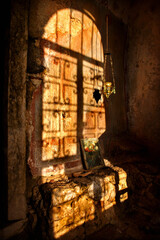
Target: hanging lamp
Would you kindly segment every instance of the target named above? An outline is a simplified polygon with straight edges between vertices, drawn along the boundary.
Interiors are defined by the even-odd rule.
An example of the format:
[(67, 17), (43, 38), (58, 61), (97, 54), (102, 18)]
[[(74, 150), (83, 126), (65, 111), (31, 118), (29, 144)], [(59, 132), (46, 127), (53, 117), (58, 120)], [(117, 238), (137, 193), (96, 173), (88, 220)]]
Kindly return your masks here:
[(112, 93), (114, 94), (116, 93), (115, 86), (115, 80), (113, 66), (112, 56), (110, 52), (109, 52), (108, 29), (108, 14), (106, 17), (106, 50), (104, 54), (104, 79), (103, 88), (103, 92), (107, 99), (109, 98)]

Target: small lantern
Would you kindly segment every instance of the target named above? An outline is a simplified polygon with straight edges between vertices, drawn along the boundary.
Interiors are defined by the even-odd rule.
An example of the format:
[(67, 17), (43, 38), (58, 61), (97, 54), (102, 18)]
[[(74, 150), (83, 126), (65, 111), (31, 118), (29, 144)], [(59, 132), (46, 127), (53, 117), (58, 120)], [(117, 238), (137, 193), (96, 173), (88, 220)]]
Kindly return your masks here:
[(106, 18), (106, 52), (104, 54), (104, 79), (103, 88), (103, 92), (107, 99), (108, 99), (111, 94), (114, 93), (114, 94), (116, 93), (115, 88), (115, 81), (113, 67), (113, 63), (111, 54), (108, 49), (108, 15)]
[(113, 93), (115, 94), (116, 93), (115, 88), (115, 82), (113, 69), (113, 65), (111, 55), (112, 54), (108, 53), (106, 55), (105, 53), (104, 69), (104, 81), (103, 92), (106, 97), (109, 98), (109, 96)]
[(107, 98), (109, 98), (109, 97), (113, 92), (115, 94), (116, 93), (115, 88), (114, 86), (113, 88), (112, 82), (105, 82), (104, 85), (104, 93)]
[(112, 91), (112, 82), (105, 82), (104, 85), (104, 92), (107, 98), (111, 95)]

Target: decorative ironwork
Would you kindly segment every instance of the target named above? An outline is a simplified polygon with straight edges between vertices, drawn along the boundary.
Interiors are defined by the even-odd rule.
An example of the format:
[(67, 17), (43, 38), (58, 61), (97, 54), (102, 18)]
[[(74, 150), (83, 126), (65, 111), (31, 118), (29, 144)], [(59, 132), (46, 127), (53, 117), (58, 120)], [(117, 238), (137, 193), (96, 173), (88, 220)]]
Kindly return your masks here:
[(64, 99), (65, 104), (70, 104), (70, 99), (68, 97)]
[(90, 101), (90, 105), (94, 106), (95, 104), (95, 102), (92, 98)]
[(44, 83), (43, 92), (43, 103), (47, 104), (51, 104), (56, 103), (56, 104), (60, 102), (60, 84), (55, 82), (53, 84), (53, 80), (52, 82), (48, 81)]
[(59, 112), (58, 110), (54, 110), (53, 113), (53, 115), (56, 119), (58, 117), (60, 113)]
[(54, 96), (53, 99), (53, 103), (58, 103), (59, 102), (59, 98), (56, 96)]
[[(46, 145), (44, 147), (44, 160), (48, 159), (70, 157), (77, 154), (78, 138), (79, 130), (82, 126), (83, 130), (80, 134), (86, 137), (97, 137), (102, 131), (99, 127), (99, 122), (104, 118), (98, 115), (98, 111), (104, 111), (102, 105), (100, 105), (101, 100), (96, 105), (96, 101), (93, 97), (94, 88), (100, 90), (102, 86), (103, 66), (102, 58), (99, 58), (100, 54), (97, 43), (100, 39), (97, 35), (91, 36), (95, 30), (94, 28), (90, 35), (92, 39), (96, 36), (96, 48), (92, 49), (91, 56), (85, 57), (88, 53), (83, 52), (80, 58), (79, 53), (75, 53), (71, 47), (71, 49), (59, 46), (60, 42), (56, 43), (56, 52), (54, 49), (54, 43), (50, 46), (44, 55), (44, 64), (48, 70), (44, 75), (46, 77), (43, 95), (43, 110), (42, 119), (44, 130), (42, 133), (43, 138), (55, 138), (60, 140), (51, 141)], [(77, 89), (77, 82), (79, 87), (81, 79), (77, 79), (77, 75), (83, 78), (83, 84), (81, 83), (83, 90), (83, 93), (78, 91), (82, 89)], [(83, 123), (78, 120), (79, 112), (82, 117)], [(98, 34), (97, 29), (95, 34)], [(83, 32), (83, 26), (81, 30)], [(78, 64), (79, 70), (77, 67)]]
[(77, 81), (77, 64), (74, 62), (67, 60), (65, 60), (64, 63), (64, 78), (66, 81), (75, 82)]
[(50, 110), (45, 110), (45, 118), (43, 118), (43, 132), (48, 133), (56, 132), (60, 131), (60, 112), (55, 110), (54, 111)]
[(66, 104), (73, 105), (77, 105), (77, 90), (75, 86), (69, 85), (64, 84), (63, 87), (63, 93), (64, 103)]
[(75, 136), (66, 136), (68, 137), (64, 137), (63, 142), (64, 143), (63, 146), (63, 151), (65, 156), (72, 156), (77, 154), (77, 137)]
[(66, 132), (75, 131), (77, 128), (77, 112), (71, 111), (66, 112), (68, 111), (64, 112), (63, 113), (63, 121), (64, 131)]

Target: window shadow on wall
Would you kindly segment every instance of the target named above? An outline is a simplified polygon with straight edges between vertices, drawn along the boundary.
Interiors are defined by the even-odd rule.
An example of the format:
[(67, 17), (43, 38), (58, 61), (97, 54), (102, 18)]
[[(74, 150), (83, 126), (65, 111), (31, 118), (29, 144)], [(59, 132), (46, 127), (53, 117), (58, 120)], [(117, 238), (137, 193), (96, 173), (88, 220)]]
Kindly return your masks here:
[[(32, 172), (38, 175), (51, 175), (55, 173), (54, 165), (60, 163), (57, 167), (61, 173), (67, 167), (62, 163), (70, 161), (77, 161), (79, 169), (82, 169), (79, 142), (81, 138), (90, 137), (94, 137), (98, 138), (105, 130), (105, 113), (103, 101), (103, 95), (97, 104), (93, 97), (93, 93), (95, 88), (101, 91), (103, 83), (103, 46), (100, 34), (93, 19), (86, 13), (71, 9), (65, 9), (59, 11), (51, 17), (44, 29), (44, 33), (42, 39), (30, 39), (29, 58), (38, 61), (39, 67), (33, 71), (31, 61), (28, 70), (29, 86), (28, 91), (30, 86), (34, 89), (31, 106), (32, 121), (34, 129), (31, 138), (31, 148), (29, 160), (29, 164), (32, 168)], [(64, 25), (64, 20), (67, 23)]]

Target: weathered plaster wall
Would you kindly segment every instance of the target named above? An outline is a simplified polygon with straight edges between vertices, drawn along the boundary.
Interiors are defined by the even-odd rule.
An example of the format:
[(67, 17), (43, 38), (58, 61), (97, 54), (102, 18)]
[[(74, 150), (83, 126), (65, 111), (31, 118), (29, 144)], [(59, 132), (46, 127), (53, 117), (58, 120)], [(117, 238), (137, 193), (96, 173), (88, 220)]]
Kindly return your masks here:
[(160, 99), (159, 95), (160, 91), (160, 32), (160, 5), (158, 1), (139, 1), (131, 7), (128, 22), (128, 53), (127, 57), (128, 79), (127, 78), (128, 84), (127, 88), (129, 101), (128, 104), (128, 114), (129, 132), (150, 148), (150, 150), (159, 151), (160, 133)]
[(26, 165), (26, 121), (25, 117), (26, 111), (26, 80), (27, 58), (27, 45), (28, 31), (27, 27), (28, 19), (28, 8), (27, 1), (11, 1), (11, 11), (10, 34), (9, 57), (8, 96), (8, 153), (7, 151), (8, 159), (8, 220), (12, 220), (23, 219), (26, 217), (26, 198), (25, 194), (26, 186), (26, 177), (25, 173)]

